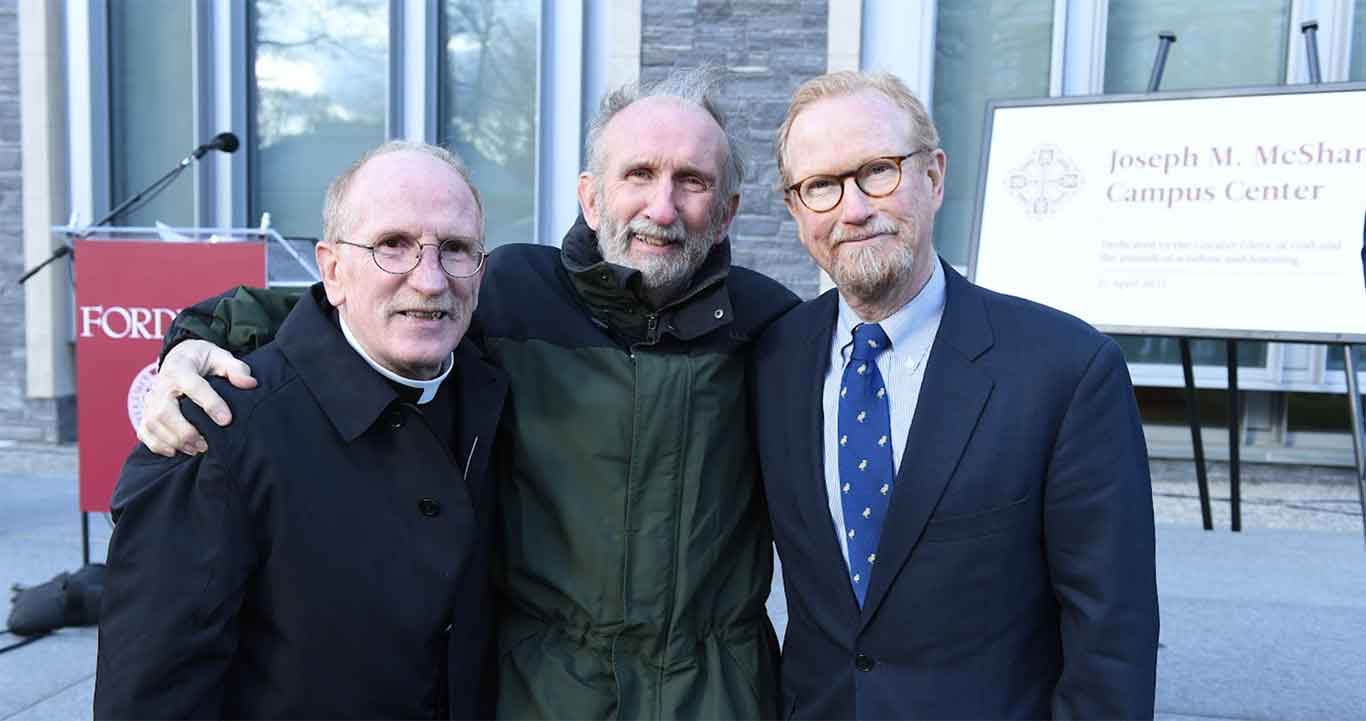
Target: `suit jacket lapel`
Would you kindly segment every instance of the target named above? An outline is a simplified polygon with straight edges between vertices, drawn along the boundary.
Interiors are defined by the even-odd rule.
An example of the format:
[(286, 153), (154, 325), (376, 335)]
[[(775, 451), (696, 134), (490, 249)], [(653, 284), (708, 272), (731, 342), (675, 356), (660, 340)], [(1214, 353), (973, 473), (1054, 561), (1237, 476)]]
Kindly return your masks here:
[(974, 362), (993, 345), (993, 336), (979, 291), (944, 263), (947, 281), (945, 310), (927, 364), (921, 391), (896, 480), (864, 606), (861, 626), (866, 626), (914, 548), (945, 489), (978, 422), (995, 382)]
[(807, 538), (813, 546), (817, 568), (832, 568), (838, 571), (835, 583), (843, 582), (851, 607), (856, 604), (829, 510), (829, 503), (825, 480), (823, 394), (825, 375), (828, 371), (830, 346), (838, 311), (837, 293), (832, 289), (816, 300), (808, 346), (813, 352), (798, 352), (791, 388), (795, 404), (794, 411), (787, 420), (794, 445), (793, 469), (793, 492), (808, 531)]

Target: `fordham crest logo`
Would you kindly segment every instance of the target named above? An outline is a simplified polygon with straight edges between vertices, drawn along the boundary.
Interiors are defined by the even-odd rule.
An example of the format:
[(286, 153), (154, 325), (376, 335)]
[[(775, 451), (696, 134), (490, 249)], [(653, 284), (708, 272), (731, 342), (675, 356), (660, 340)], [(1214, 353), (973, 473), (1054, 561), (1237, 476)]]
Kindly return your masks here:
[(1037, 147), (1030, 156), (1007, 175), (1006, 182), (1009, 192), (1031, 217), (1040, 218), (1053, 214), (1070, 198), (1077, 193), (1084, 181), (1074, 162), (1064, 155), (1057, 146), (1046, 144)]
[(156, 375), (158, 363), (154, 361), (140, 370), (134, 377), (130, 385), (127, 400), (128, 417), (135, 431), (143, 417), (144, 411), (145, 395), (150, 390), (151, 384)]

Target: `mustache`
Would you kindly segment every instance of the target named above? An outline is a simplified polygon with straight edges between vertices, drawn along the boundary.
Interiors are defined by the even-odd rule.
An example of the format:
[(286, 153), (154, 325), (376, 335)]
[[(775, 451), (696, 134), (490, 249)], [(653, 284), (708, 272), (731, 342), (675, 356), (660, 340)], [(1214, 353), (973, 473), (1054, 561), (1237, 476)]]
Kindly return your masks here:
[(897, 234), (901, 231), (897, 224), (887, 220), (878, 220), (854, 229), (845, 230), (837, 228), (831, 232), (831, 240), (836, 243), (859, 241), (883, 234)]
[(683, 243), (687, 238), (687, 234), (680, 221), (676, 221), (668, 226), (663, 226), (643, 218), (635, 218), (626, 225), (625, 234), (637, 234), (674, 243)]

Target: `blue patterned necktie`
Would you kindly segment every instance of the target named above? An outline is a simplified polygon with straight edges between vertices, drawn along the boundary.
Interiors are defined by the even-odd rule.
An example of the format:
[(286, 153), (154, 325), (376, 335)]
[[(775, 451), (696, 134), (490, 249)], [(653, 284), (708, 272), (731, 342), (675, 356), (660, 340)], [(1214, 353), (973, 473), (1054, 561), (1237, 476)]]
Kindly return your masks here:
[(864, 603), (882, 527), (889, 504), (895, 470), (891, 445), (889, 405), (884, 381), (875, 361), (878, 356), (890, 347), (890, 342), (880, 325), (864, 323), (854, 327), (852, 353), (842, 378), (838, 408), (839, 478), (849, 561), (850, 580), (860, 606)]

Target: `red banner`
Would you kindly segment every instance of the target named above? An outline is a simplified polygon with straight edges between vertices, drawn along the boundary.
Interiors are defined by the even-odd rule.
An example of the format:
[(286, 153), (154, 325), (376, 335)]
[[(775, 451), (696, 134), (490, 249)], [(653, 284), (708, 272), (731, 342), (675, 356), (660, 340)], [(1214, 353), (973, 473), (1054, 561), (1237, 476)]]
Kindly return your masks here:
[(265, 286), (265, 245), (253, 242), (195, 243), (86, 239), (74, 242), (76, 265), (76, 339), (80, 501), (82, 512), (108, 511), (113, 488), (126, 458), (137, 442), (135, 428), (141, 416), (143, 396), (154, 375), (163, 336), (182, 307), (239, 284)]

